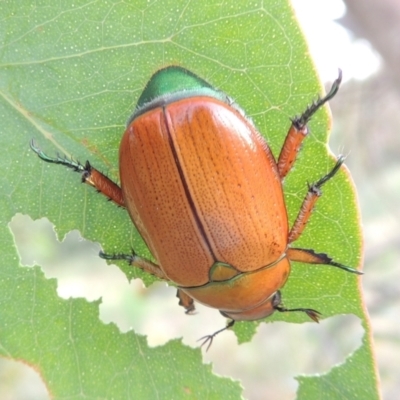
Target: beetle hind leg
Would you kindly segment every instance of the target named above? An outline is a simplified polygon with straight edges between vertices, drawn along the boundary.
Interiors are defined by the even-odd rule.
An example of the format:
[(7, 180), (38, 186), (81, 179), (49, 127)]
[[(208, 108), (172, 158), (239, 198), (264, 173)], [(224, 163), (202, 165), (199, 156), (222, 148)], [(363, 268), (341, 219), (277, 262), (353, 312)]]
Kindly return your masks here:
[(312, 319), (315, 322), (319, 323), (319, 320), (322, 314), (318, 311), (313, 309), (302, 308), (298, 308), (288, 309), (284, 307), (280, 306), (276, 306), (274, 309), (279, 312), (302, 312), (306, 313), (308, 317)]
[(312, 264), (317, 264), (328, 265), (336, 267), (346, 271), (360, 275), (364, 273), (355, 269), (336, 262), (331, 259), (327, 254), (323, 253), (316, 253), (314, 250), (310, 249), (292, 248), (287, 249), (287, 257), (292, 261), (305, 263)]
[(101, 172), (91, 166), (88, 160), (84, 165), (74, 160), (63, 157), (58, 154), (53, 158), (48, 156), (39, 148), (35, 144), (33, 140), (30, 143), (31, 149), (37, 154), (39, 158), (46, 162), (56, 164), (62, 165), (82, 174), (82, 182), (94, 187), (99, 192), (118, 205), (118, 206), (125, 207), (121, 189), (118, 185)]

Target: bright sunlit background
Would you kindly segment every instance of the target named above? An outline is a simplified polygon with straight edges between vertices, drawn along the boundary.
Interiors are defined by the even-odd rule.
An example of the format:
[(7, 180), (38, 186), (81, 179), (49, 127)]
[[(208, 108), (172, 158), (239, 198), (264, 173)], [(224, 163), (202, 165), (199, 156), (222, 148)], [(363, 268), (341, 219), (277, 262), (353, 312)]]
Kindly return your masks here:
[(337, 74), (337, 69), (340, 67), (344, 72), (344, 81), (355, 79), (359, 80), (366, 79), (378, 70), (380, 63), (380, 57), (366, 39), (354, 39), (352, 34), (336, 21), (344, 16), (346, 12), (346, 7), (343, 1), (339, 0), (317, 1), (319, 0), (292, 0), (292, 3), (307, 39), (311, 53), (323, 82), (327, 82), (332, 81)]
[[(400, 100), (394, 84), (384, 71), (385, 61), (365, 38), (357, 37), (335, 20), (346, 17), (346, 5), (340, 0), (293, 0), (293, 4), (310, 46), (310, 50), (323, 82), (330, 82), (336, 77), (339, 66), (343, 71), (345, 81), (338, 95), (331, 103), (334, 124), (330, 145), (335, 155), (342, 151), (349, 154), (346, 163), (352, 173), (359, 195), (364, 227), (365, 243), (365, 275), (363, 279), (366, 300), (375, 334), (376, 356), (382, 379), (382, 391), (386, 399), (397, 399), (400, 388), (398, 376), (399, 344), (399, 295), (400, 269), (397, 264), (399, 257), (400, 230), (398, 206), (400, 202), (400, 142), (397, 138), (400, 126), (399, 115)], [(27, 218), (13, 220), (11, 225), (18, 244), (26, 240), (25, 250), (20, 250), (23, 265), (42, 264), (48, 277), (57, 277), (60, 297), (85, 296), (91, 301), (102, 296), (100, 311), (103, 322), (115, 322), (123, 332), (132, 329), (147, 336), (149, 344), (155, 346), (182, 335), (185, 344), (195, 346), (204, 321), (213, 321), (215, 330), (224, 326), (226, 320), (214, 310), (201, 307), (195, 317), (186, 317), (176, 303), (175, 290), (159, 283), (144, 291), (140, 280), (129, 284), (119, 270), (107, 265), (97, 257), (99, 245), (82, 241), (77, 232), (72, 232), (62, 244), (56, 242), (51, 226), (44, 221), (33, 222)], [(359, 346), (363, 332), (358, 319), (352, 316), (338, 316), (323, 321), (319, 324), (261, 324), (253, 342), (238, 346), (233, 332), (227, 332), (222, 340), (216, 340), (204, 359), (214, 363), (214, 369), (218, 374), (231, 376), (242, 381), (245, 397), (252, 400), (271, 399), (294, 399), (297, 387), (293, 374), (325, 373), (336, 363), (343, 362), (345, 357)], [(49, 398), (38, 375), (29, 368), (12, 361), (0, 361), (0, 398), (14, 400), (26, 399), (41, 400)], [(31, 244), (26, 232), (43, 229), (42, 247), (55, 246), (57, 250), (72, 254), (75, 261), (62, 266), (64, 258), (55, 253), (45, 258), (40, 257), (37, 243)], [(94, 281), (88, 266), (95, 265), (99, 279)], [(281, 365), (269, 365), (268, 360), (278, 358)], [(1, 383), (10, 381), (15, 384), (6, 386)], [(285, 329), (283, 345), (281, 329)], [(227, 352), (231, 362), (225, 363)]]

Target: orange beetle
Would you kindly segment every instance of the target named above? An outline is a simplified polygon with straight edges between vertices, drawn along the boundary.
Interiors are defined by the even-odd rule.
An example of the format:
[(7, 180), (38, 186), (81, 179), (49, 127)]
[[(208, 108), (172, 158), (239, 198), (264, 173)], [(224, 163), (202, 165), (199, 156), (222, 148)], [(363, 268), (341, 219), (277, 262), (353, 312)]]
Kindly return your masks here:
[(319, 99), (293, 120), (277, 162), (268, 145), (241, 109), (228, 97), (191, 72), (180, 67), (172, 66), (159, 70), (149, 81), (128, 124), (120, 145), (120, 187), (91, 166), (88, 160), (85, 165), (61, 157), (50, 158), (31, 142), (31, 147), (44, 161), (64, 165), (82, 173), (82, 179), (119, 205), (127, 209), (133, 222), (156, 260), (156, 264), (135, 254), (99, 255), (110, 260), (127, 259), (130, 264), (177, 285), (180, 304), (189, 312), (194, 311), (194, 300), (217, 309), (231, 320), (226, 327), (202, 339), (210, 345), (214, 336), (239, 320), (257, 320), (268, 316), (274, 312), (302, 311), (318, 322), (319, 311), (305, 308), (287, 309), (282, 306), (279, 289), (283, 287), (290, 273), (291, 261), (329, 265), (355, 273), (359, 271), (335, 262), (325, 254), (317, 254), (313, 250), (290, 247), (292, 243), (300, 236), (321, 193), (321, 186), (336, 174), (344, 160), (341, 156), (331, 171), (309, 188), (293, 227), (289, 230), (287, 213), (281, 182), (293, 165), (302, 141), (308, 134), (307, 123), (315, 112), (337, 93), (341, 80), (341, 72), (326, 97)]

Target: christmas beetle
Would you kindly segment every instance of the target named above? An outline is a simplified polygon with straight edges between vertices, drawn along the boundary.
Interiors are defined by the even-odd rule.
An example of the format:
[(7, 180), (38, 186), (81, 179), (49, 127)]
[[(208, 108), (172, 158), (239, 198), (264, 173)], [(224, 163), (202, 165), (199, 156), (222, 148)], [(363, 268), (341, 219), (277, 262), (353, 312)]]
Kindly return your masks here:
[(94, 187), (119, 206), (126, 208), (134, 224), (148, 246), (157, 263), (145, 259), (136, 254), (99, 254), (107, 260), (127, 260), (130, 264), (167, 281), (173, 282), (178, 288), (179, 303), (188, 313), (194, 310), (194, 300), (217, 309), (230, 320), (226, 327), (201, 339), (210, 346), (214, 336), (240, 320), (257, 320), (268, 316), (275, 312), (304, 312), (317, 323), (320, 313), (314, 309), (304, 308), (287, 309), (281, 305), (281, 289), (289, 277), (292, 261), (313, 264), (325, 264), (358, 274), (357, 270), (335, 262), (328, 255), (291, 246), (302, 233), (316, 202), (321, 195), (321, 187), (337, 173), (344, 160), (341, 155), (330, 172), (309, 187), (295, 222), (290, 230), (282, 186), (282, 181), (293, 166), (301, 144), (308, 133), (307, 124), (315, 112), (337, 93), (341, 80), (341, 71), (326, 96), (315, 101), (300, 115), (293, 119), (277, 161), (266, 142), (238, 105), (230, 98), (190, 71), (177, 66), (170, 66), (156, 72), (147, 84), (129, 121), (121, 142), (119, 156), (120, 186), (93, 167), (87, 160), (84, 165), (60, 156), (50, 158), (31, 142), (31, 148), (43, 161), (63, 165), (82, 173), (82, 181)]

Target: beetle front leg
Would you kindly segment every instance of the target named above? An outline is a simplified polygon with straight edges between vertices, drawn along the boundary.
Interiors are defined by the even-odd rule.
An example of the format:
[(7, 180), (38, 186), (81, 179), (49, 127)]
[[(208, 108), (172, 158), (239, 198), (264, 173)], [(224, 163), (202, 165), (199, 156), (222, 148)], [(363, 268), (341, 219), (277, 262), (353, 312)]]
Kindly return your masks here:
[(292, 124), (288, 132), (280, 153), (277, 165), (278, 165), (278, 171), (282, 181), (284, 178), (291, 169), (296, 159), (301, 146), (301, 144), (309, 132), (307, 124), (315, 113), (319, 109), (328, 101), (334, 97), (338, 91), (342, 78), (342, 73), (340, 69), (338, 78), (334, 81), (330, 90), (326, 96), (322, 98), (319, 98), (314, 102), (299, 116), (292, 119)]
[(121, 188), (114, 182), (105, 175), (94, 168), (91, 165), (88, 160), (84, 165), (77, 161), (63, 157), (57, 154), (57, 157), (53, 158), (48, 156), (39, 148), (35, 144), (33, 140), (30, 143), (31, 149), (45, 162), (62, 165), (72, 169), (76, 172), (80, 172), (82, 175), (82, 182), (94, 187), (99, 192), (118, 205), (118, 206), (125, 207), (124, 200), (122, 194)]
[(161, 279), (166, 280), (170, 280), (164, 273), (158, 265), (149, 260), (139, 256), (132, 250), (132, 254), (107, 254), (101, 251), (99, 254), (100, 257), (107, 260), (123, 260), (127, 261), (131, 265), (137, 267)]

